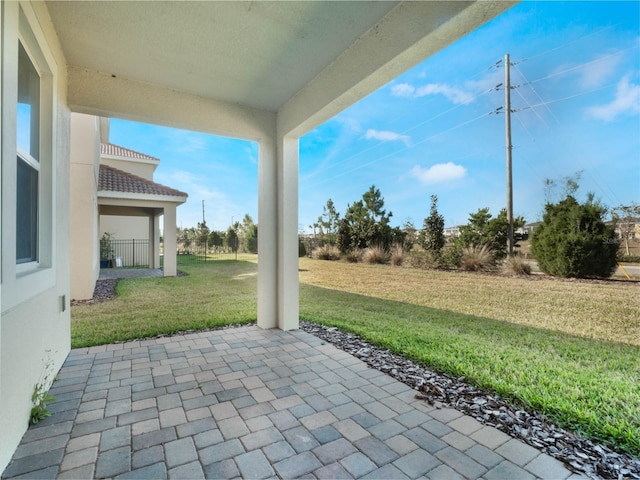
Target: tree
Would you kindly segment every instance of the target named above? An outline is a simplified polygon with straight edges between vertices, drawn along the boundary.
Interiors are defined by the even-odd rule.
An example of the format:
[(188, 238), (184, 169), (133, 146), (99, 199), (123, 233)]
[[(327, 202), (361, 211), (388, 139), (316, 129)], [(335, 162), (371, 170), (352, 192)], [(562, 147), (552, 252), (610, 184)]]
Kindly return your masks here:
[(204, 246), (206, 249), (208, 238), (210, 231), (205, 221), (197, 223), (196, 236), (195, 240), (198, 246)]
[(239, 241), (237, 231), (239, 227), (239, 223), (237, 222), (228, 228), (226, 233), (226, 237), (227, 245), (234, 253), (238, 251), (239, 247)]
[(573, 196), (569, 195), (557, 204), (547, 203), (541, 224), (535, 229), (531, 238), (531, 248), (541, 270), (552, 275), (562, 277), (609, 277), (615, 270), (618, 245), (614, 229), (603, 221), (607, 209), (598, 202), (593, 202), (593, 195), (590, 195), (585, 203), (579, 204)]
[(430, 215), (424, 219), (422, 231), (420, 233), (420, 245), (426, 250), (438, 255), (444, 246), (445, 245), (444, 226), (444, 217), (437, 211), (437, 201), (438, 199), (436, 195), (430, 195), (431, 202)]
[(258, 231), (258, 227), (254, 222), (251, 216), (247, 213), (244, 217), (240, 229), (242, 233), (243, 241), (243, 247), (246, 252), (251, 253), (257, 253)]
[(399, 228), (391, 228), (390, 224), (391, 212), (387, 214), (384, 208), (384, 200), (379, 190), (373, 184), (368, 191), (364, 193), (362, 199), (349, 205), (343, 219), (339, 221), (337, 245), (340, 250), (345, 253), (351, 250), (365, 248), (373, 246), (380, 246), (388, 250), (393, 243), (404, 243), (406, 233)]
[(633, 202), (629, 205), (621, 205), (613, 209), (613, 219), (616, 226), (620, 233), (620, 237), (625, 246), (625, 255), (630, 256), (629, 241), (635, 238), (636, 232), (638, 232), (636, 225), (640, 222), (640, 204)]
[[(486, 245), (492, 250), (495, 261), (505, 258), (507, 254), (508, 224), (506, 209), (502, 209), (497, 217), (493, 218), (489, 211), (489, 208), (481, 208), (475, 213), (470, 214), (468, 224), (464, 226), (460, 227), (460, 235), (457, 240), (458, 244), (463, 247), (469, 247)], [(525, 222), (523, 216), (514, 217), (514, 223), (513, 227), (514, 231), (524, 226)]]
[(402, 229), (404, 236), (404, 251), (410, 251), (413, 246), (418, 240), (418, 231), (415, 226), (413, 222), (410, 218), (407, 218), (403, 224)]
[(257, 254), (258, 252), (258, 227), (256, 224), (252, 224), (246, 230), (244, 235), (244, 248), (248, 253)]
[(318, 228), (321, 243), (335, 244), (337, 240), (337, 232), (339, 227), (340, 215), (335, 208), (334, 202), (329, 198), (323, 209), (323, 214), (318, 217), (317, 223), (314, 224), (314, 235), (315, 233), (315, 228)]
[(223, 245), (223, 241), (224, 233), (222, 232), (213, 231), (209, 234), (208, 241), (208, 246), (211, 248), (217, 249)]

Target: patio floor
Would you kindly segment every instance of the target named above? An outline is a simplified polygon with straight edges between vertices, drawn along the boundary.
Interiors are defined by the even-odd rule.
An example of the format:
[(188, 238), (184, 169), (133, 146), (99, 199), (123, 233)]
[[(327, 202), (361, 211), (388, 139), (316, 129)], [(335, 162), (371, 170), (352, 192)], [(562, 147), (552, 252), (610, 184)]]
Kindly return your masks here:
[(58, 399), (49, 406), (54, 415), (29, 428), (2, 478), (186, 478), (406, 478), (563, 479), (575, 477), (562, 463), (525, 444), (452, 409), (434, 407), (414, 398), (414, 390), (304, 331), (263, 330), (254, 325), (236, 328), (72, 350), (50, 392)]

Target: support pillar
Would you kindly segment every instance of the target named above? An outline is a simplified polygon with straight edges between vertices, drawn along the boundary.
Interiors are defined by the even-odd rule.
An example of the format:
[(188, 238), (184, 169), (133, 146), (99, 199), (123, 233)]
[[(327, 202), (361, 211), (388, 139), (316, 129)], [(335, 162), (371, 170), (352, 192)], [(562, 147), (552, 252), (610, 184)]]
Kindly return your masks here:
[(160, 268), (160, 247), (159, 216), (155, 212), (149, 215), (149, 231), (148, 235), (149, 241), (148, 264), (150, 269), (156, 269)]
[(258, 253), (258, 300), (257, 323), (259, 327), (266, 329), (274, 328), (278, 326), (277, 318), (278, 314), (277, 252), (278, 220), (277, 212), (278, 206), (277, 181), (277, 153), (274, 139), (269, 138), (260, 142), (259, 146), (258, 173), (258, 220), (259, 230)]
[(283, 330), (299, 329), (298, 235), (298, 169), (299, 153), (298, 138), (278, 138), (276, 144), (266, 140), (260, 143), (259, 156), (258, 222), (260, 231), (258, 246), (258, 325), (262, 328), (279, 328)]
[(298, 230), (298, 193), (299, 171), (299, 142), (297, 137), (279, 138), (278, 149), (278, 327), (285, 331), (299, 328)]
[(164, 250), (163, 254), (164, 258), (163, 272), (165, 277), (170, 276), (176, 276), (177, 272), (176, 245), (176, 205), (171, 205), (164, 208)]

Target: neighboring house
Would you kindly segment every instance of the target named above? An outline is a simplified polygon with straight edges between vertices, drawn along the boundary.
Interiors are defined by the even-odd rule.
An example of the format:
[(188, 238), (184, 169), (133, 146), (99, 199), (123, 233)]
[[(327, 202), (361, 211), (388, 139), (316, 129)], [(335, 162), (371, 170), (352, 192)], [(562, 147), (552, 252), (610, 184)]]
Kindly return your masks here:
[[(81, 203), (92, 238), (97, 238), (99, 229), (97, 214), (99, 169), (91, 161), (99, 152), (100, 122), (71, 118), (71, 112), (140, 121), (254, 141), (258, 144), (258, 216), (260, 227), (257, 322), (261, 328), (297, 329), (299, 324), (298, 229), (299, 138), (365, 96), (510, 7), (515, 1), (353, 2), (150, 2), (0, 1), (1, 157), (1, 210), (0, 433), (0, 470), (4, 470), (27, 427), (34, 387), (41, 383), (46, 389), (70, 351), (70, 302), (71, 262), (82, 253), (90, 262), (98, 261), (94, 240), (83, 244), (87, 252), (77, 251), (71, 240), (77, 222), (71, 222), (71, 210)], [(70, 190), (70, 179), (89, 182), (84, 193)], [(94, 141), (81, 140), (74, 134), (79, 123)], [(175, 238), (165, 235), (165, 253), (175, 252)], [(164, 225), (175, 224), (174, 210), (165, 208)], [(76, 154), (83, 150), (89, 153), (85, 158)], [(50, 459), (60, 452), (52, 449)]]
[[(160, 159), (109, 143), (109, 119), (74, 113), (71, 116), (71, 197), (78, 200), (71, 203), (70, 238), (71, 254), (71, 299), (79, 300), (91, 298), (99, 272), (100, 249), (99, 240), (105, 232), (112, 234), (114, 255), (122, 266), (147, 265), (151, 268), (160, 268), (160, 240), (159, 218), (172, 219), (164, 223), (165, 236), (170, 239), (176, 237), (176, 207), (186, 201), (187, 194), (154, 182), (153, 175)], [(176, 272), (176, 252), (174, 247), (164, 253), (163, 269), (165, 276), (174, 276)], [(91, 202), (81, 201), (90, 198)]]

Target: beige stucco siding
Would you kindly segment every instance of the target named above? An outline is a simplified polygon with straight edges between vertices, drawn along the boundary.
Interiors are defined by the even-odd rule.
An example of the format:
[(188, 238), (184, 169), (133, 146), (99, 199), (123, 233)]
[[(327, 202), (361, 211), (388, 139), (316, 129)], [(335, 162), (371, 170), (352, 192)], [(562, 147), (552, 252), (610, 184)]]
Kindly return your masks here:
[(93, 287), (98, 276), (99, 270), (98, 255), (98, 222), (97, 189), (98, 161), (100, 150), (99, 125), (97, 117), (73, 113), (71, 117), (71, 144), (70, 165), (71, 171), (70, 210), (71, 214), (70, 225), (70, 243), (72, 254), (70, 259), (71, 271), (71, 298), (78, 300), (91, 298), (93, 294)]

